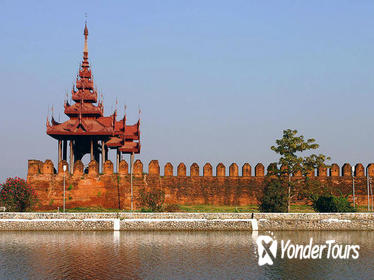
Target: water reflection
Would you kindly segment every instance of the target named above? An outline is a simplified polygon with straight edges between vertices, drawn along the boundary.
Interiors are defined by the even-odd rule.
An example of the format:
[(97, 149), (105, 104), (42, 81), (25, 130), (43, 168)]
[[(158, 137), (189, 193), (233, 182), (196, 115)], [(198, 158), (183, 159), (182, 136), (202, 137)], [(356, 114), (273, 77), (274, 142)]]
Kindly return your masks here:
[(258, 267), (255, 240), (250, 232), (94, 232), (0, 232), (0, 279), (7, 279), (286, 279), (374, 279), (374, 232), (274, 232), (275, 239), (291, 239), (293, 243), (307, 244), (312, 236), (315, 243), (323, 243), (327, 240), (334, 239), (341, 244), (359, 244), (361, 247), (359, 260), (298, 260), (276, 259), (273, 266)]

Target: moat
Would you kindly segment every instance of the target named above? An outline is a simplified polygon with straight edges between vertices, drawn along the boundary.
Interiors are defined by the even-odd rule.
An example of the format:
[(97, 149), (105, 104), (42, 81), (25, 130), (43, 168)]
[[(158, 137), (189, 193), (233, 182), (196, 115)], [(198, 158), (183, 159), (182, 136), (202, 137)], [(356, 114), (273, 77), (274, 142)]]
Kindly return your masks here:
[(372, 279), (374, 275), (374, 231), (362, 231), (352, 232), (348, 231), (330, 232), (313, 231), (305, 232), (274, 232), (273, 236), (278, 240), (290, 240), (295, 243), (307, 243), (311, 237), (318, 244), (332, 239), (341, 244), (360, 244), (360, 255), (358, 259), (341, 260), (324, 258), (315, 260), (282, 259), (276, 258), (273, 265), (258, 266), (256, 238), (251, 232), (70, 232), (26, 232), (0, 232), (0, 279), (300, 279)]

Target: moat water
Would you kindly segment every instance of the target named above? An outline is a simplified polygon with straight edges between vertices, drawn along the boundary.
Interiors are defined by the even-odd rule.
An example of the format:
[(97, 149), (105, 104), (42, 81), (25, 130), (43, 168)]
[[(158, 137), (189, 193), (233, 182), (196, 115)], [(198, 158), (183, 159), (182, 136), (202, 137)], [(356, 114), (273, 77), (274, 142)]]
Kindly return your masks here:
[(272, 236), (277, 240), (292, 240), (290, 242), (307, 244), (312, 236), (314, 243), (323, 243), (327, 240), (335, 240), (340, 244), (360, 244), (359, 259), (327, 259), (325, 255), (322, 259), (308, 260), (275, 258), (273, 265), (258, 266), (256, 237), (249, 232), (93, 232), (0, 232), (0, 279), (374, 279), (374, 232), (363, 232), (274, 232)]

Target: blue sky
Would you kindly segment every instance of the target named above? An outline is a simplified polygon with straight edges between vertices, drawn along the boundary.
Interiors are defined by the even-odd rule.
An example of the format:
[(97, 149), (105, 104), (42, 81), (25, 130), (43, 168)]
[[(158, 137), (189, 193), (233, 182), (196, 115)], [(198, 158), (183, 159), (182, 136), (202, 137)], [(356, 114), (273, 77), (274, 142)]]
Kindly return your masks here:
[(345, 162), (366, 164), (374, 160), (374, 132), (372, 107), (374, 103), (374, 1), (121, 1), (8, 1), (0, 0), (0, 30), (1, 138), (0, 182), (10, 176), (26, 177), (27, 159), (51, 159), (56, 163), (58, 143), (44, 133), (48, 108), (53, 105), (56, 119), (64, 120), (63, 103), (66, 94), (70, 90), (82, 58), (84, 14), (88, 13), (89, 43), (89, 56), (96, 84), (104, 96), (105, 114), (111, 114), (117, 97), (119, 102), (119, 113), (123, 115), (123, 105), (127, 104), (129, 121), (137, 121), (139, 105), (142, 111), (142, 153), (138, 157), (146, 163), (157, 158), (162, 166), (169, 160), (176, 166), (179, 162), (205, 164), (222, 162), (228, 167), (231, 162), (256, 164), (261, 161), (266, 165), (277, 158), (270, 147), (286, 128), (296, 129), (306, 137), (314, 137), (321, 146), (320, 152), (328, 154), (333, 161), (341, 165)]

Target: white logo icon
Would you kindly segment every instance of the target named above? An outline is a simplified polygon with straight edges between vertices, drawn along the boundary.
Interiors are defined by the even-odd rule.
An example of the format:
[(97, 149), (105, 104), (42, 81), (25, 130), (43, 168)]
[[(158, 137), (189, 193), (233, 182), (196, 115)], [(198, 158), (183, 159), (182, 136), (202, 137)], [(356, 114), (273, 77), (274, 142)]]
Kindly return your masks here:
[[(285, 241), (280, 239), (280, 249), (279, 258), (282, 259), (286, 258), (291, 259), (321, 259), (324, 255), (327, 259), (331, 258), (336, 259), (358, 259), (359, 255), (360, 245), (340, 244), (333, 240), (329, 240), (325, 241), (325, 244), (313, 244), (313, 238), (310, 238), (309, 243), (299, 244), (293, 244), (290, 240)], [(278, 241), (271, 236), (265, 235), (259, 235), (256, 241), (258, 252), (258, 263), (260, 267), (266, 264), (272, 265), (277, 256)]]
[(258, 249), (258, 258), (259, 256), (258, 262), (259, 266), (266, 265), (264, 264), (272, 265), (277, 253), (277, 241), (272, 238), (272, 237), (265, 235), (260, 235), (257, 239), (256, 241)]

